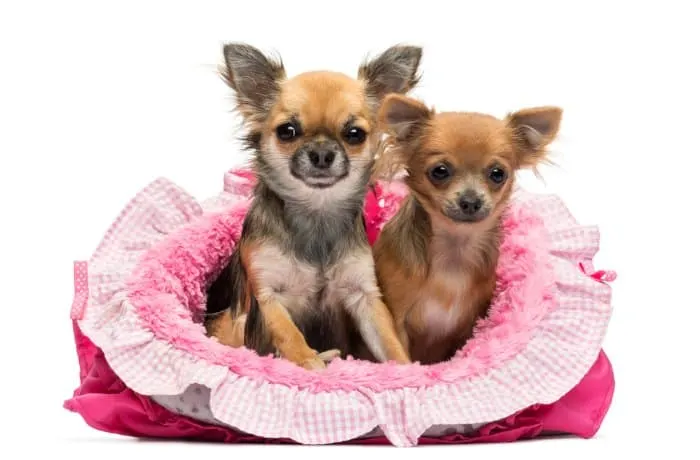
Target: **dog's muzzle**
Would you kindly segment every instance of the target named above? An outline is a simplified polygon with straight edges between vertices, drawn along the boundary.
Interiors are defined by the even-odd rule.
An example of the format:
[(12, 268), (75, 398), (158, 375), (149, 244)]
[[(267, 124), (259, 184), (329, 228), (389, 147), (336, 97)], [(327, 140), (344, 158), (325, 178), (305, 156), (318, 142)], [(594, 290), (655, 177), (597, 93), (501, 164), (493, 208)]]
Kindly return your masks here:
[(303, 181), (308, 185), (314, 187), (329, 187), (348, 175), (349, 167), (349, 160), (343, 148), (337, 141), (324, 139), (325, 140), (314, 140), (307, 143), (298, 149), (292, 157), (290, 166), (292, 175)]

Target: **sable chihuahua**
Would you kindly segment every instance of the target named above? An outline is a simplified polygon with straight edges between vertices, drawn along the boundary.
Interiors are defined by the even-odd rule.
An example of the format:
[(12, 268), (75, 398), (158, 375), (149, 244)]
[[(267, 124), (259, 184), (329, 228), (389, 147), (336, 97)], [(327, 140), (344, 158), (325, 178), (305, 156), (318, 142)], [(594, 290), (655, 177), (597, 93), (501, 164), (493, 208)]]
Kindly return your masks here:
[(244, 117), (246, 144), (253, 152), (253, 168), (258, 176), (253, 201), (243, 225), (242, 233), (229, 264), (210, 287), (207, 303), (207, 333), (228, 346), (247, 346), (260, 354), (274, 353), (307, 369), (322, 369), (330, 359), (354, 352), (353, 344), (379, 361), (411, 362), (397, 337), (389, 310), (383, 303), (377, 284), (373, 257), (365, 231), (363, 208), (375, 155), (380, 142), (376, 116), (381, 101), (388, 93), (406, 93), (418, 83), (417, 71), (422, 55), (421, 47), (393, 46), (377, 57), (360, 65), (357, 78), (329, 71), (311, 71), (287, 79), (283, 63), (246, 44), (226, 44), (223, 49), (225, 61), (221, 74), (237, 96), (236, 108)]
[(521, 168), (534, 167), (545, 159), (547, 147), (557, 135), (562, 112), (558, 107), (530, 108), (513, 113), (502, 119), (479, 113), (451, 112), (437, 113), (419, 101), (402, 95), (389, 95), (383, 102), (378, 117), (381, 125), (389, 132), (386, 148), (376, 162), (376, 174), (393, 176), (400, 168), (404, 170), (406, 184), (411, 192), (396, 215), (386, 224), (373, 248), (379, 284), (386, 303), (392, 312), (399, 337), (413, 361), (428, 364), (449, 360), (472, 335), (475, 322), (488, 313), (496, 281), (495, 272), (500, 246), (500, 217), (512, 193), (516, 171)]

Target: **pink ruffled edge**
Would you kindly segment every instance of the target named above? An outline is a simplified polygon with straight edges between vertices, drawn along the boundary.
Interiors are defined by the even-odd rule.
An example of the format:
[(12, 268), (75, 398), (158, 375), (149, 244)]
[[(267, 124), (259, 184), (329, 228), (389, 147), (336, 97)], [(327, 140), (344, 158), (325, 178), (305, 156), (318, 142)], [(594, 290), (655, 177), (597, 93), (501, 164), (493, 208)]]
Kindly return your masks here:
[[(231, 443), (295, 443), (288, 439), (267, 439), (241, 432), (229, 427), (202, 422), (167, 410), (147, 397), (139, 394), (127, 387), (108, 365), (101, 351), (84, 336), (74, 320), (73, 325), (77, 355), (80, 366), (80, 384), (70, 399), (64, 402), (64, 408), (80, 415), (90, 427), (106, 432), (126, 436)], [(549, 405), (534, 405), (501, 420), (484, 425), (474, 433), (467, 435), (459, 433), (438, 436), (420, 436), (418, 444), (456, 444), (510, 442), (535, 438), (552, 433), (572, 435), (590, 439), (597, 433), (611, 403), (615, 385), (611, 363), (602, 350), (596, 361), (581, 381), (559, 400)], [(385, 436), (378, 435), (348, 440), (346, 444), (391, 444)], [(74, 305), (80, 310), (86, 299), (76, 293)], [(76, 277), (85, 272), (85, 263), (80, 262), (75, 265)]]
[[(551, 277), (529, 279), (540, 289), (545, 293), (542, 299), (543, 308), (535, 309), (525, 309), (515, 312), (510, 321), (503, 321), (506, 316), (495, 314), (480, 325), (476, 340), (472, 341), (463, 351), (462, 355), (454, 359), (462, 364), (468, 364), (464, 366), (455, 366), (455, 362), (432, 366), (410, 366), (401, 368), (390, 364), (377, 365), (377, 364), (348, 361), (340, 361), (333, 364), (325, 374), (321, 375), (310, 373), (280, 360), (273, 360), (269, 358), (259, 357), (246, 350), (232, 350), (226, 347), (221, 351), (228, 359), (239, 360), (234, 367), (238, 384), (242, 378), (250, 378), (252, 386), (259, 385), (261, 379), (271, 384), (293, 385), (298, 390), (303, 390), (315, 392), (326, 392), (336, 390), (351, 391), (376, 392), (373, 396), (380, 399), (382, 391), (387, 392), (391, 390), (404, 390), (408, 388), (419, 389), (423, 397), (421, 402), (412, 401), (421, 406), (424, 402), (433, 405), (433, 410), (422, 414), (415, 414), (416, 418), (411, 424), (412, 428), (405, 425), (401, 427), (404, 431), (408, 431), (412, 433), (403, 433), (403, 436), (395, 434), (395, 437), (405, 439), (396, 439), (391, 442), (408, 443), (413, 443), (420, 434), (420, 431), (434, 423), (449, 423), (440, 413), (453, 413), (459, 419), (456, 423), (464, 421), (465, 417), (471, 422), (482, 422), (495, 420), (513, 413), (533, 403), (551, 401), (555, 400), (571, 388), (590, 366), (597, 354), (599, 343), (602, 338), (609, 313), (609, 293), (606, 286), (602, 283), (595, 283), (595, 286), (587, 285), (586, 281), (590, 279), (570, 267), (576, 267), (575, 263), (583, 264), (581, 266), (589, 267), (593, 256), (597, 250), (597, 234), (594, 229), (588, 229), (581, 234), (587, 235), (586, 239), (575, 233), (581, 229), (573, 225), (576, 221), (566, 212), (563, 219), (553, 223), (554, 230), (552, 234), (556, 235), (562, 232), (567, 235), (559, 234), (559, 240), (567, 243), (559, 247), (555, 245), (551, 247), (550, 256), (553, 260), (565, 261), (572, 266), (567, 268), (573, 277), (582, 276), (576, 281), (590, 290), (591, 298), (596, 300), (593, 302), (597, 315), (604, 320), (599, 323), (599, 330), (597, 336), (590, 338), (588, 345), (590, 349), (595, 351), (587, 364), (585, 361), (578, 366), (574, 365), (571, 369), (577, 369), (573, 372), (580, 372), (578, 377), (571, 378), (572, 372), (569, 372), (569, 382), (565, 384), (553, 385), (549, 392), (536, 392), (530, 395), (530, 400), (534, 397), (538, 399), (526, 403), (522, 398), (512, 398), (513, 404), (492, 404), (490, 408), (479, 407), (475, 410), (454, 410), (455, 402), (447, 398), (447, 406), (440, 408), (444, 404), (439, 404), (440, 400), (445, 401), (444, 396), (452, 390), (458, 389), (460, 393), (471, 388), (464, 388), (464, 383), (472, 385), (471, 390), (482, 390), (478, 393), (484, 394), (484, 388), (479, 388), (478, 384), (474, 387), (474, 381), (480, 374), (474, 370), (479, 368), (469, 367), (469, 358), (478, 357), (484, 365), (480, 370), (488, 373), (498, 367), (498, 360), (494, 360), (493, 347), (478, 346), (480, 337), (487, 337), (482, 345), (497, 345), (497, 349), (505, 349), (509, 352), (495, 355), (501, 357), (501, 361), (516, 360), (519, 350), (529, 339), (531, 332), (535, 329), (529, 328), (518, 330), (519, 334), (511, 334), (512, 330), (504, 334), (503, 331), (509, 331), (508, 326), (513, 324), (513, 320), (532, 325), (537, 324), (533, 319), (541, 318), (557, 304), (553, 300), (552, 291), (556, 286)], [(94, 322), (88, 326), (84, 320), (80, 320), (84, 329), (92, 330), (92, 334), (97, 340), (102, 342), (99, 346), (105, 351), (105, 355), (112, 355), (111, 362), (117, 372), (123, 376), (130, 373), (128, 367), (133, 360), (134, 347), (139, 347), (143, 350), (148, 350), (148, 343), (156, 342), (165, 338), (165, 349), (177, 355), (174, 360), (182, 363), (182, 354), (177, 351), (184, 351), (190, 355), (204, 352), (205, 354), (211, 351), (210, 345), (215, 348), (219, 345), (211, 342), (202, 347), (201, 329), (196, 331), (194, 327), (189, 332), (201, 334), (196, 340), (181, 339), (189, 335), (181, 330), (173, 329), (172, 324), (163, 326), (152, 320), (158, 319), (158, 315), (150, 315), (150, 330), (147, 326), (145, 335), (143, 329), (145, 311), (142, 307), (140, 316), (130, 317), (126, 323), (130, 326), (134, 326), (137, 331), (138, 340), (126, 340), (127, 346), (124, 340), (114, 340), (117, 334), (123, 334), (124, 328), (118, 331), (112, 330), (111, 333), (101, 334), (100, 327), (96, 327)], [(114, 268), (106, 270), (101, 263), (98, 250), (92, 260), (94, 265), (103, 269), (98, 271), (98, 277), (92, 279), (98, 281), (97, 289), (98, 295), (91, 297), (92, 303), (96, 308), (103, 307), (109, 303), (110, 307), (104, 310), (109, 312), (108, 323), (121, 315), (129, 315), (134, 313), (128, 306), (129, 303), (139, 303), (134, 301), (134, 289), (130, 295), (123, 296), (125, 281), (124, 274), (128, 278), (130, 274), (128, 270), (116, 276)], [(161, 254), (168, 247), (168, 241), (176, 241), (180, 236), (182, 232), (190, 231), (203, 222), (201, 212), (194, 201), (185, 199), (184, 203), (179, 203), (177, 207), (179, 212), (185, 217), (179, 221), (181, 225), (175, 225), (168, 219), (168, 223), (163, 222), (158, 231), (162, 235), (159, 239), (163, 245), (158, 247), (157, 253)], [(195, 374), (201, 374), (201, 369), (196, 372), (180, 369), (176, 376), (177, 382), (170, 382), (166, 384), (154, 376), (157, 385), (150, 384), (148, 389), (144, 388), (146, 394), (172, 394), (172, 392), (180, 392), (191, 383), (210, 384), (212, 389), (217, 388), (227, 379), (219, 377), (217, 382), (191, 381)], [(230, 200), (234, 202), (233, 206), (228, 208), (225, 212), (208, 216), (204, 219), (226, 218), (231, 217), (230, 226), (231, 235), (236, 239), (236, 225), (239, 225), (246, 208), (247, 204), (239, 199), (229, 200), (232, 196), (245, 197), (245, 193), (236, 195), (241, 189), (235, 188), (228, 190), (229, 196), (222, 201)], [(523, 207), (515, 207), (512, 216), (518, 216), (507, 221), (512, 225), (512, 231), (517, 231), (519, 223), (525, 222), (534, 215), (522, 214), (525, 209), (533, 209), (532, 206), (543, 205), (552, 206), (559, 211), (565, 209), (561, 203), (556, 200), (552, 201), (552, 197), (543, 200), (535, 197), (526, 195), (525, 199), (521, 201)], [(166, 322), (172, 317), (172, 307), (178, 303), (172, 301), (173, 292), (170, 292), (162, 302), (152, 302), (155, 298), (146, 296), (151, 306), (156, 305), (167, 307), (159, 318), (165, 318)], [(105, 241), (110, 241), (114, 244), (122, 244), (126, 241), (114, 237), (120, 233), (118, 230), (120, 222), (119, 220), (106, 236)], [(506, 389), (501, 382), (497, 382), (494, 375), (487, 375), (482, 378), (491, 382), (489, 392), (495, 388), (500, 387), (498, 391)], [(394, 205), (400, 201), (400, 194), (382, 196), (380, 191), (378, 202), (383, 199), (388, 202), (394, 199)], [(169, 187), (161, 181), (158, 181), (159, 188), (173, 189), (164, 195), (174, 197), (174, 191), (180, 191), (175, 186)], [(148, 197), (148, 189), (135, 200), (136, 204), (132, 203), (128, 208), (138, 208), (138, 202), (149, 201), (143, 197)], [(145, 362), (155, 363), (164, 358), (161, 356), (151, 356), (151, 362), (148, 356), (140, 355), (139, 359)], [(516, 245), (514, 249), (517, 254), (534, 254), (538, 251), (529, 251), (524, 247)], [(182, 310), (179, 319), (192, 325), (188, 310)], [(517, 338), (509, 343), (518, 345), (509, 347), (497, 342), (504, 337)], [(184, 302), (197, 298), (196, 292), (187, 292), (181, 298)], [(532, 225), (522, 236), (530, 237), (536, 232), (537, 225)], [(149, 380), (149, 378), (139, 378), (139, 382), (126, 380), (129, 385), (139, 386), (143, 380)], [(169, 230), (179, 235), (172, 240), (165, 236), (172, 232), (162, 230), (169, 226)], [(239, 425), (246, 422), (242, 420), (230, 420), (238, 424), (232, 423), (245, 431), (253, 432)], [(122, 351), (123, 356), (129, 355), (130, 359), (124, 361), (119, 358), (120, 350), (129, 350), (128, 354)], [(510, 390), (522, 393), (522, 384), (518, 383)], [(141, 250), (136, 252), (147, 252), (148, 245), (141, 241), (142, 247), (136, 244)], [(199, 357), (210, 363), (215, 356), (208, 355), (203, 357), (200, 353)], [(547, 264), (547, 259), (541, 256), (546, 254), (543, 252), (540, 257), (536, 257), (537, 263), (543, 262)], [(165, 331), (176, 331), (176, 335), (158, 336)], [(105, 327), (105, 314), (99, 317), (98, 323)], [(366, 380), (361, 377), (368, 372), (374, 372), (372, 377)], [(250, 181), (239, 181), (239, 185), (250, 187)], [(142, 262), (131, 266), (141, 267), (148, 266), (148, 262)], [(519, 278), (528, 273), (522, 272), (513, 278), (517, 282)], [(245, 171), (238, 171), (233, 173), (240, 179), (242, 172), (245, 176)], [(111, 245), (103, 242), (99, 249), (103, 250)], [(376, 216), (369, 216), (371, 222), (377, 222)], [(498, 398), (499, 394), (492, 395), (498, 399), (503, 399), (503, 391)], [(143, 376), (144, 369), (148, 375), (148, 367), (139, 369)], [(567, 296), (563, 296), (560, 288), (558, 297), (560, 300)], [(181, 257), (186, 256), (186, 252), (180, 252), (176, 254)], [(161, 286), (155, 291), (158, 292), (164, 287), (167, 293), (167, 286)], [(190, 304), (188, 309), (196, 309), (197, 305)], [(336, 442), (343, 441), (343, 439), (333, 439), (329, 442)], [(222, 247), (226, 246), (226, 241), (219, 241)], [(186, 279), (191, 275), (203, 275), (199, 273), (187, 274)], [(241, 365), (241, 359), (246, 359), (245, 366)], [(352, 383), (348, 386), (348, 378), (353, 378)], [(451, 385), (444, 385), (444, 382), (456, 382)], [(134, 273), (143, 274), (138, 268)], [(397, 380), (395, 374), (398, 373), (401, 378)], [(109, 293), (107, 298), (103, 297), (105, 292)], [(384, 373), (381, 371), (388, 371), (391, 367), (391, 372)], [(371, 203), (368, 203), (368, 209), (371, 209)], [(390, 205), (378, 208), (390, 208)], [(142, 259), (148, 261), (148, 255)], [(410, 369), (410, 375), (404, 374)], [(558, 374), (558, 378), (567, 377)], [(382, 425), (381, 421), (376, 421), (378, 425)], [(118, 312), (114, 312), (116, 304)], [(162, 354), (162, 348), (157, 352)], [(545, 369), (547, 364), (541, 364)], [(380, 226), (383, 220), (379, 219)], [(113, 339), (110, 344), (109, 337)], [(203, 227), (208, 227), (209, 222)], [(155, 352), (155, 347), (150, 350)], [(523, 362), (516, 365), (522, 366)], [(557, 230), (557, 224), (561, 224)], [(228, 368), (233, 367), (229, 363)], [(428, 382), (422, 380), (428, 378)], [(202, 300), (200, 298), (195, 304)], [(415, 398), (416, 394), (410, 396)], [(123, 372), (120, 373), (120, 366)], [(138, 277), (130, 279), (140, 279)], [(525, 268), (529, 267), (526, 263)], [(95, 298), (99, 301), (94, 302)], [(135, 262), (132, 258), (131, 262)]]

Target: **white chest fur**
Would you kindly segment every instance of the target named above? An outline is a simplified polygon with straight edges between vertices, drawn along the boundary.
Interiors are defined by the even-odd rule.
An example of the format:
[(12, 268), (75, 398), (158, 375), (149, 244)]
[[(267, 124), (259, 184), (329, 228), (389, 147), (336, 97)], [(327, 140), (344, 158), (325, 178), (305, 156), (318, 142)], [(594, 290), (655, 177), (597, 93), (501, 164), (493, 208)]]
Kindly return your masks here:
[(361, 308), (367, 295), (374, 293), (377, 289), (372, 257), (368, 251), (350, 254), (333, 266), (324, 270), (317, 266), (300, 261), (283, 253), (277, 248), (271, 246), (259, 249), (253, 256), (252, 266), (260, 296), (272, 296), (290, 311), (309, 308), (331, 308), (344, 307), (348, 309)]
[(424, 330), (427, 336), (437, 337), (443, 337), (452, 333), (457, 326), (460, 315), (460, 306), (456, 304), (445, 306), (430, 299), (422, 306), (422, 317), (424, 326)]
[(430, 288), (425, 291), (426, 293), (415, 306), (417, 315), (413, 315), (419, 322), (420, 328), (427, 339), (439, 339), (451, 335), (461, 327), (462, 321), (468, 308), (470, 287), (471, 283), (468, 276), (447, 273), (443, 273), (439, 276), (429, 280)]

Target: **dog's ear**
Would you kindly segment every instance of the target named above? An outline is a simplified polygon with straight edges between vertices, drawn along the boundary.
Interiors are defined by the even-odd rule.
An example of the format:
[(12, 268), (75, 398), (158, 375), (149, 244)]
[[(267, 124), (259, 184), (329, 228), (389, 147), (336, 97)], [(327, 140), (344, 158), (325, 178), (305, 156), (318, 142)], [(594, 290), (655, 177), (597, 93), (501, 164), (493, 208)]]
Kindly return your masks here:
[(378, 122), (380, 130), (388, 135), (388, 141), (384, 143), (378, 154), (375, 162), (373, 176), (377, 178), (391, 178), (402, 168), (406, 166), (410, 155), (420, 139), (422, 133), (426, 126), (434, 116), (434, 111), (418, 100), (397, 94), (390, 94), (383, 100), (378, 113)]
[(416, 86), (420, 79), (418, 71), (422, 57), (422, 47), (396, 45), (386, 50), (381, 54), (373, 59), (361, 64), (358, 70), (358, 78), (365, 82), (367, 95), (375, 102), (376, 108), (385, 96), (391, 93), (405, 94)]
[(380, 128), (400, 143), (412, 142), (417, 139), (425, 125), (434, 116), (434, 111), (420, 101), (416, 99), (397, 94), (390, 94), (385, 98), (380, 107), (378, 117)]
[(257, 121), (263, 120), (279, 95), (281, 82), (286, 78), (286, 73), (281, 59), (274, 59), (265, 55), (257, 49), (249, 45), (240, 43), (230, 43), (223, 46), (223, 54), (225, 63), (220, 72), (223, 78), (236, 94), (237, 108), (242, 115), (248, 120)]
[(555, 139), (558, 133), (562, 116), (562, 109), (551, 106), (524, 109), (510, 114), (506, 118), (507, 124), (511, 131), (514, 144), (518, 153), (518, 159), (521, 166), (526, 167), (534, 166), (544, 158), (547, 146)]

